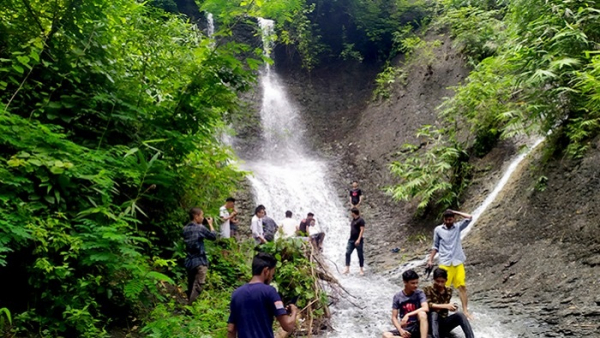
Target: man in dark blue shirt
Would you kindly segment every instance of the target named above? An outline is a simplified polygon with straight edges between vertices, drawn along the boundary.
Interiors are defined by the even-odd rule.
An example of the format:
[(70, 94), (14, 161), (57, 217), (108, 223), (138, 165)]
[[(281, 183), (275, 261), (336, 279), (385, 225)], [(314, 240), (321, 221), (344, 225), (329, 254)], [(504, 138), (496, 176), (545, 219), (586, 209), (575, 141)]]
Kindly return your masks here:
[(294, 304), (289, 305), (286, 311), (280, 297), (275, 288), (269, 285), (273, 278), (277, 261), (273, 256), (265, 253), (259, 253), (253, 258), (252, 269), (253, 276), (250, 282), (240, 287), (233, 292), (230, 305), (230, 316), (228, 322), (228, 338), (274, 338), (272, 327), (275, 316), (281, 326), (287, 333), (294, 329), (298, 310)]
[(186, 246), (187, 255), (184, 263), (188, 274), (188, 288), (187, 292), (188, 298), (188, 305), (192, 304), (202, 291), (206, 280), (208, 264), (204, 243), (204, 239), (212, 240), (216, 240), (216, 233), (213, 227), (213, 222), (212, 218), (207, 218), (206, 222), (210, 228), (210, 230), (205, 227), (202, 223), (205, 221), (203, 211), (199, 208), (193, 208), (189, 211), (190, 223), (184, 227), (182, 232), (184, 241)]

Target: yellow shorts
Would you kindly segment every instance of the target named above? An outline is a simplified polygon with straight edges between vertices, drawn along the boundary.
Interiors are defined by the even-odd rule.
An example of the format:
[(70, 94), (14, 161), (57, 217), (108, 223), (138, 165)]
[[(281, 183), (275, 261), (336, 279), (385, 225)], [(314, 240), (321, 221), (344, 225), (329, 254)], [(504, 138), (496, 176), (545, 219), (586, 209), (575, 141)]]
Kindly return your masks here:
[(448, 278), (446, 284), (447, 287), (450, 287), (452, 285), (457, 288), (462, 286), (466, 286), (465, 280), (466, 276), (464, 265), (465, 264), (461, 264), (457, 266), (448, 266), (440, 265), (439, 268), (446, 270), (448, 274)]

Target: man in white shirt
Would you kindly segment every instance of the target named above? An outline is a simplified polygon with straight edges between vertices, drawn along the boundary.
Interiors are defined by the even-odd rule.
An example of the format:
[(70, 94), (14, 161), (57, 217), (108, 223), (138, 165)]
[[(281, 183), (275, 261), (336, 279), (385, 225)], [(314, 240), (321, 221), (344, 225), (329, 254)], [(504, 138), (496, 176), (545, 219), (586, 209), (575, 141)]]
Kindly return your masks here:
[[(231, 219), (235, 218), (237, 212), (234, 208), (235, 199), (232, 197), (227, 197), (225, 205), (221, 206), (219, 212), (221, 221), (223, 222), (221, 225), (221, 238), (231, 238)], [(232, 211), (230, 214), (230, 210)]]
[(263, 224), (262, 219), (265, 215), (265, 208), (262, 204), (255, 208), (255, 214), (251, 221), (251, 226), (252, 236), (257, 244), (263, 244), (267, 242), (264, 236)]
[(280, 222), (284, 239), (285, 238), (290, 238), (294, 236), (295, 236), (296, 232), (298, 229), (299, 222), (296, 220), (292, 219), (293, 214), (292, 211), (288, 210), (285, 214), (286, 218)]
[(316, 249), (320, 251), (322, 251), (322, 245), (325, 235), (318, 223), (315, 219), (312, 219), (308, 228), (308, 230), (311, 242), (315, 248)]

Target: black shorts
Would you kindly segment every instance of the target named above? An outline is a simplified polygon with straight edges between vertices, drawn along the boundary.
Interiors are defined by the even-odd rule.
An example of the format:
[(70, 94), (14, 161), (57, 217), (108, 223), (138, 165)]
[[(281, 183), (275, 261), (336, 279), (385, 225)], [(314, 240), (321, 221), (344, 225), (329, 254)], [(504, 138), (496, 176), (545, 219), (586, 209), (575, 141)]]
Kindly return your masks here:
[[(420, 327), (418, 322), (414, 322), (407, 325), (407, 327), (403, 328), (405, 330), (411, 333), (411, 337), (418, 337), (420, 334)], [(401, 336), (400, 332), (396, 329), (394, 329), (387, 332), (391, 332), (394, 336)]]

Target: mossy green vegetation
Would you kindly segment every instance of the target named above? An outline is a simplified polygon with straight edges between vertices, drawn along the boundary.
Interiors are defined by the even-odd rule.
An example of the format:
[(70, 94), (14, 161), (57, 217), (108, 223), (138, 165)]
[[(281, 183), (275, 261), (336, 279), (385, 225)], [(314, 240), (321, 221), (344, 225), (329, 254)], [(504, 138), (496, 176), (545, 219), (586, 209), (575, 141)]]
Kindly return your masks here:
[[(473, 70), (463, 84), (455, 88), (455, 96), (445, 101), (440, 110), (440, 117), (435, 136), (423, 135), (423, 143), (430, 145), (417, 152), (406, 152), (401, 160), (392, 164), (392, 170), (401, 182), (388, 190), (398, 199), (405, 200), (418, 199), (420, 212), (429, 205), (441, 209), (459, 204), (463, 185), (469, 180), (469, 170), (463, 170), (470, 157), (486, 155), (500, 138), (509, 138), (518, 134), (545, 135), (551, 131), (547, 149), (574, 157), (581, 157), (600, 130), (599, 70), (600, 20), (600, 8), (596, 1), (474, 1), (440, 0), (441, 12), (433, 20), (432, 27), (450, 27), (454, 42), (468, 58)], [(456, 163), (457, 156), (440, 156), (440, 144), (444, 149), (441, 154), (466, 154)], [(427, 173), (427, 181), (414, 171)], [(459, 140), (457, 134), (470, 135)], [(446, 165), (448, 170), (435, 170)], [(408, 163), (421, 165), (418, 169)]]
[[(240, 110), (239, 94), (255, 85), (257, 66), (263, 61), (260, 50), (255, 58), (238, 56), (252, 48), (229, 39), (216, 44), (175, 10), (171, 1), (146, 3), (133, 0), (52, 1), (30, 0), (1, 0), (0, 5), (0, 224), (0, 297), (3, 308), (0, 328), (6, 336), (103, 337), (115, 328), (136, 326), (151, 334), (157, 330), (161, 316), (182, 330), (186, 329), (175, 317), (165, 315), (181, 307), (171, 299), (173, 288), (183, 280), (181, 228), (187, 220), (186, 209), (200, 205), (209, 215), (215, 215), (224, 198), (233, 192), (244, 175), (235, 165), (233, 151), (220, 142), (228, 120)], [(208, 311), (215, 322), (189, 322), (189, 334), (221, 335), (230, 291), (248, 276), (247, 252), (230, 243), (219, 242), (213, 249), (209, 292), (191, 311), (198, 314)], [(240, 18), (267, 13), (283, 17), (293, 7), (272, 8), (277, 2), (264, 5), (239, 3), (234, 13), (220, 12), (222, 30), (217, 33), (225, 37)]]

